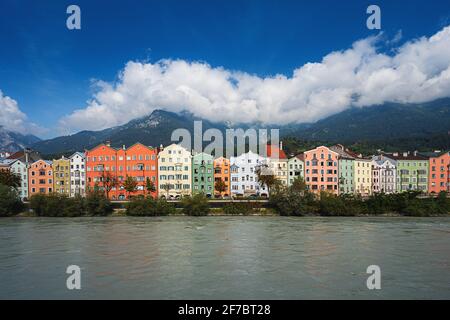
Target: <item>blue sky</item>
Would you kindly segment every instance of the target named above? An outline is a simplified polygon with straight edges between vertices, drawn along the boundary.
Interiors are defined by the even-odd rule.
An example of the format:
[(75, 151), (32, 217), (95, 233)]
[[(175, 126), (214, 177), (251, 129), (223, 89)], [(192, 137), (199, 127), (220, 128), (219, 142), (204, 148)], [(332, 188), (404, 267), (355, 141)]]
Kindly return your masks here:
[[(60, 131), (56, 132), (60, 119), (72, 113), (76, 109), (85, 108), (88, 100), (92, 99), (95, 90), (92, 85), (97, 79), (114, 84), (119, 73), (129, 61), (135, 61), (155, 63), (161, 59), (205, 62), (213, 68), (220, 67), (232, 71), (240, 71), (263, 78), (282, 74), (290, 78), (294, 70), (309, 62), (319, 62), (330, 52), (349, 49), (356, 40), (378, 35), (378, 31), (369, 30), (365, 27), (367, 18), (366, 9), (369, 4), (378, 4), (382, 11), (382, 31), (386, 41), (395, 37), (401, 30), (402, 39), (394, 45), (401, 46), (403, 42), (423, 36), (429, 37), (450, 24), (450, 3), (446, 1), (277, 1), (251, 0), (203, 1), (82, 1), (37, 1), (1, 0), (0, 5), (0, 37), (2, 41), (0, 53), (0, 89), (4, 95), (13, 98), (30, 121), (49, 130), (40, 134), (47, 137), (58, 135)], [(70, 4), (80, 5), (82, 13), (82, 30), (70, 31), (65, 27), (66, 7)], [(390, 47), (384, 42), (382, 49), (389, 53)], [(84, 129), (75, 126), (73, 130)]]

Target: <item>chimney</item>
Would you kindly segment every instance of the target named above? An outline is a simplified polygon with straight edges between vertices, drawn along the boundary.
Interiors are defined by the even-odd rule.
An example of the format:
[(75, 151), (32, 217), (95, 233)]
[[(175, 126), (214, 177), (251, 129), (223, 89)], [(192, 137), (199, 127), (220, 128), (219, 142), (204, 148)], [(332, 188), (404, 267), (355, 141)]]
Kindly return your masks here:
[(25, 158), (25, 164), (28, 165), (29, 161), (29, 153), (28, 149), (26, 149), (24, 150)]
[(108, 139), (108, 141), (105, 142), (107, 143), (105, 143), (107, 147), (111, 147), (111, 143)]
[(126, 146), (124, 144), (122, 147), (123, 150), (126, 150)]
[(280, 141), (280, 145), (279, 149), (282, 150), (283, 150), (283, 143), (284, 142)]
[(413, 156), (417, 156), (418, 152), (416, 149), (413, 154), (415, 155)]
[(163, 144), (160, 144), (159, 151), (163, 151), (164, 149)]

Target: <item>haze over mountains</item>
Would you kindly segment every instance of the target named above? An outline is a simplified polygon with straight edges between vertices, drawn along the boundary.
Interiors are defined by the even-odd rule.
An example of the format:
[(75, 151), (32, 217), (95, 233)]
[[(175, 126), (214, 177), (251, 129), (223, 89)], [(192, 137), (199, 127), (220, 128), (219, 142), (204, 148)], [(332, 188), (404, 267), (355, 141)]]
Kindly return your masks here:
[[(402, 139), (428, 139), (435, 136), (447, 136), (450, 131), (450, 97), (423, 104), (400, 104), (392, 103), (363, 108), (355, 107), (329, 117), (312, 124), (293, 124), (280, 127), (280, 137), (293, 137), (309, 141), (320, 141), (337, 142), (349, 144), (361, 141), (386, 141)], [(194, 120), (203, 120), (203, 129), (216, 128), (224, 132), (228, 128), (267, 128), (260, 124), (244, 124), (216, 123), (195, 117), (191, 114), (185, 112), (178, 114), (161, 110), (155, 110), (152, 114), (131, 121), (124, 125), (97, 131), (82, 131), (72, 135), (59, 137), (41, 141), (38, 137), (10, 132), (0, 128), (0, 149), (12, 151), (28, 146), (45, 154), (68, 153), (88, 149), (107, 140), (111, 141), (112, 146), (119, 147), (137, 142), (141, 142), (147, 145), (157, 146), (170, 144), (171, 133), (176, 129), (183, 128), (193, 132)], [(430, 144), (429, 148), (437, 148)], [(442, 147), (442, 140), (438, 146)]]

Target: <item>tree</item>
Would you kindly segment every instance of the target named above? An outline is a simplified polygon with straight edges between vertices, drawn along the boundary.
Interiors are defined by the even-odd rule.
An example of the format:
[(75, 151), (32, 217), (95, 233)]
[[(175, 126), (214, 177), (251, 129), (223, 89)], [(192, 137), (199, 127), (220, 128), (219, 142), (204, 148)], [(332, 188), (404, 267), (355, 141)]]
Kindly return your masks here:
[(19, 188), (21, 185), (21, 179), (20, 175), (17, 175), (8, 170), (0, 170), (0, 184), (11, 187), (15, 189)]
[(290, 188), (295, 192), (299, 193), (303, 195), (307, 188), (307, 186), (305, 180), (300, 176), (299, 176), (294, 179)]
[(128, 194), (128, 199), (131, 193), (135, 192), (138, 184), (137, 181), (130, 176), (127, 176), (125, 181), (123, 182), (123, 186), (125, 190), (126, 190)]
[(102, 188), (103, 186), (107, 198), (109, 199), (109, 194), (110, 192), (113, 188), (118, 186), (118, 182), (117, 177), (111, 174), (111, 172), (107, 171), (102, 171), (101, 180), (102, 184)]
[(164, 184), (162, 184), (161, 187), (161, 189), (165, 190), (167, 194), (167, 199), (169, 199), (170, 188), (170, 184), (168, 183)]
[(218, 179), (215, 183), (215, 189), (220, 195), (227, 190), (227, 186), (225, 182), (221, 179)]
[(156, 187), (153, 181), (148, 177), (146, 179), (146, 190), (150, 193), (156, 192)]
[(256, 173), (258, 182), (262, 185), (264, 185), (267, 187), (269, 195), (270, 195), (270, 189), (279, 183), (278, 179), (275, 176), (272, 170), (269, 169), (267, 165), (266, 166), (258, 167), (255, 172)]
[(9, 216), (14, 215), (20, 212), (23, 208), (23, 204), (18, 196), (17, 191), (8, 186), (0, 184), (0, 217), (5, 216)]

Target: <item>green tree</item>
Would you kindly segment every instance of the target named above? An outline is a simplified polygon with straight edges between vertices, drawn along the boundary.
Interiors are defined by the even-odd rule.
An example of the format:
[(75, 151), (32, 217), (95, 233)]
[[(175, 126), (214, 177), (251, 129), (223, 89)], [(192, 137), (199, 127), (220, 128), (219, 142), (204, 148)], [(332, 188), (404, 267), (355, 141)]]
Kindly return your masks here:
[(220, 195), (227, 190), (227, 186), (225, 182), (221, 179), (218, 179), (215, 183), (215, 189)]
[(129, 176), (128, 175), (123, 183), (123, 186), (125, 190), (126, 190), (128, 194), (128, 198), (130, 197), (130, 193), (134, 193), (136, 190), (138, 184), (136, 180)]
[(5, 216), (9, 216), (14, 215), (20, 212), (23, 208), (23, 204), (18, 195), (16, 190), (10, 186), (0, 184), (0, 217)]
[(269, 194), (270, 196), (270, 190), (277, 185), (278, 185), (279, 181), (278, 180), (275, 176), (272, 170), (269, 169), (268, 166), (260, 166), (255, 171), (257, 178), (258, 181), (261, 185), (266, 186)]
[(291, 186), (290, 187), (292, 191), (297, 192), (301, 194), (304, 194), (307, 188), (307, 186), (305, 181), (302, 176), (297, 176), (293, 181)]
[(109, 171), (102, 171), (101, 179), (101, 183), (105, 193), (106, 196), (109, 200), (109, 194), (111, 190), (119, 185), (117, 177), (110, 173), (112, 172)]
[(9, 170), (0, 170), (0, 184), (3, 185), (11, 187), (15, 189), (19, 188), (21, 184), (21, 176), (13, 173)]
[(147, 193), (148, 191), (151, 195), (151, 193), (156, 192), (156, 187), (154, 182), (148, 177), (146, 179), (146, 187)]
[(204, 216), (208, 215), (209, 211), (209, 205), (208, 198), (202, 193), (198, 193), (191, 197), (186, 197), (182, 199), (182, 204), (183, 208), (182, 210), (183, 214), (191, 216)]

